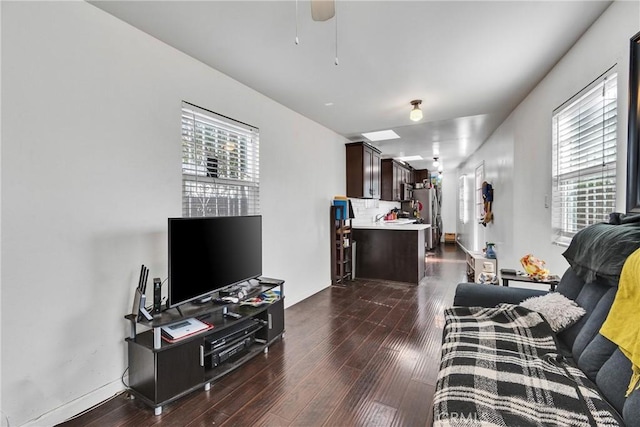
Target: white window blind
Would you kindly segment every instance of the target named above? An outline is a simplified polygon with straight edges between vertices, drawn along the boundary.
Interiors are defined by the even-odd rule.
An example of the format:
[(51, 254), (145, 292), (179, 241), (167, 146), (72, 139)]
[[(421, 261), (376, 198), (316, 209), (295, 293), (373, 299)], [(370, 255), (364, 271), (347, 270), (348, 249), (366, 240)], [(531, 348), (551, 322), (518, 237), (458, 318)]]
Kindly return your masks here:
[(259, 129), (200, 108), (184, 101), (182, 107), (182, 164), (183, 186), (183, 217), (204, 216), (238, 216), (259, 214)]
[(558, 244), (568, 244), (578, 231), (594, 223), (608, 221), (609, 213), (615, 211), (616, 203), (616, 183), (617, 73), (608, 72), (553, 112), (552, 123), (553, 139), (552, 158), (552, 217), (553, 239)]

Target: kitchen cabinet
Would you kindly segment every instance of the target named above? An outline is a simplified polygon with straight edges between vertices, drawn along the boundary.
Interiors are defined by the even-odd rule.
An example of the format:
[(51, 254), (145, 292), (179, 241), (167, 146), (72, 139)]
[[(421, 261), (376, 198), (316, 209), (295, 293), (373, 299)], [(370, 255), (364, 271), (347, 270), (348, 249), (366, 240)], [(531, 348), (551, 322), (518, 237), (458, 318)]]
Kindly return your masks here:
[(414, 173), (414, 183), (422, 183), (426, 180), (429, 180), (429, 170), (427, 169), (421, 169), (419, 170), (415, 170)]
[(403, 184), (410, 184), (414, 183), (413, 170), (408, 164), (401, 163), (392, 159), (383, 159), (381, 162), (381, 200), (394, 201), (399, 201), (403, 199), (402, 194)]
[(353, 240), (357, 242), (356, 258), (355, 262), (357, 275), (360, 278), (419, 284), (426, 274), (426, 264), (425, 241), (426, 235), (430, 230), (430, 224), (412, 224), (393, 226), (372, 224), (352, 226)]
[(360, 198), (369, 198), (380, 199), (380, 187), (381, 153), (378, 149), (364, 142), (346, 143), (346, 157), (347, 197)]
[(408, 165), (407, 166), (404, 170), (404, 179), (403, 183), (413, 184), (414, 182), (414, 171), (412, 167)]
[(381, 162), (381, 200), (385, 200), (390, 201), (397, 200), (398, 194), (396, 186), (399, 167), (398, 164), (391, 159), (383, 159)]
[(393, 171), (392, 181), (393, 185), (393, 196), (392, 200), (401, 200), (401, 189), (402, 191), (401, 185), (403, 182), (403, 168), (398, 163), (394, 162)]

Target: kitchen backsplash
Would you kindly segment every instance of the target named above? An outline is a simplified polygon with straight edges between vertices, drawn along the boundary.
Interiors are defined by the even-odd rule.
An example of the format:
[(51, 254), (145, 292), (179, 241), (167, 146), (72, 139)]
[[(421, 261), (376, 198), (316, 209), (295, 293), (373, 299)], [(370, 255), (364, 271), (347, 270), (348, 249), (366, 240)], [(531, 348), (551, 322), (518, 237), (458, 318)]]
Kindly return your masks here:
[(350, 199), (354, 213), (355, 218), (353, 220), (353, 224), (369, 224), (374, 222), (376, 215), (388, 213), (391, 209), (395, 208), (400, 209), (400, 203), (396, 202), (384, 201), (373, 199), (356, 199), (352, 198)]

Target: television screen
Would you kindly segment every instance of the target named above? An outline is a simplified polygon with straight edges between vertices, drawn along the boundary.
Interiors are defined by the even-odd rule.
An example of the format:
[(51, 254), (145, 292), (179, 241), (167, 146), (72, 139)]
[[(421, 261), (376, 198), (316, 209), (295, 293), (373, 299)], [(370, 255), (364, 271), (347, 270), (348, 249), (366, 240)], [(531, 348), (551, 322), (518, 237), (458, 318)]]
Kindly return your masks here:
[(171, 308), (183, 303), (207, 296), (217, 290), (262, 275), (262, 249), (261, 216), (237, 216), (226, 217), (170, 218), (168, 222), (169, 250), (169, 262), (168, 301)]

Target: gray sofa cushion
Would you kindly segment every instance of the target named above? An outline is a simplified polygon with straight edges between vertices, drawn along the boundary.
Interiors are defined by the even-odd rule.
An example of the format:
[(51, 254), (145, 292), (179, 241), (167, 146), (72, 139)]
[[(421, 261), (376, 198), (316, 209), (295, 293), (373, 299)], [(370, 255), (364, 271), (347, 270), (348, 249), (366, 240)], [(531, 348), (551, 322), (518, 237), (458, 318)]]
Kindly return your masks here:
[(630, 396), (626, 398), (622, 413), (625, 423), (627, 427), (640, 427), (640, 390), (635, 390), (637, 391), (632, 392)]
[[(604, 364), (596, 376), (596, 383), (600, 391), (605, 397), (611, 405), (615, 407), (618, 412), (622, 414), (625, 403), (625, 395), (631, 376), (631, 363), (617, 348), (610, 358)], [(625, 418), (625, 422), (628, 423), (629, 419)]]
[(454, 306), (477, 307), (494, 307), (500, 303), (506, 303), (517, 304), (528, 297), (543, 295), (548, 291), (520, 288), (516, 288), (470, 283), (461, 283), (457, 285), (453, 304)]
[(584, 285), (575, 300), (578, 305), (586, 310), (586, 314), (577, 322), (568, 328), (558, 334), (558, 338), (572, 350), (576, 339), (583, 327), (588, 321), (591, 316), (593, 311), (602, 297), (612, 288), (600, 280), (597, 281), (584, 284)]
[(584, 284), (584, 280), (577, 276), (573, 270), (569, 267), (563, 275), (556, 289), (560, 293), (572, 300), (576, 300)]
[[(608, 314), (616, 294), (617, 288), (609, 288), (600, 299), (576, 337), (572, 349), (572, 354), (575, 361), (579, 361), (584, 350), (597, 335)], [(588, 363), (585, 359), (585, 363)]]
[(587, 376), (591, 380), (595, 382), (598, 373), (604, 364), (617, 349), (617, 345), (598, 333), (591, 342), (586, 347), (578, 360), (578, 366)]

